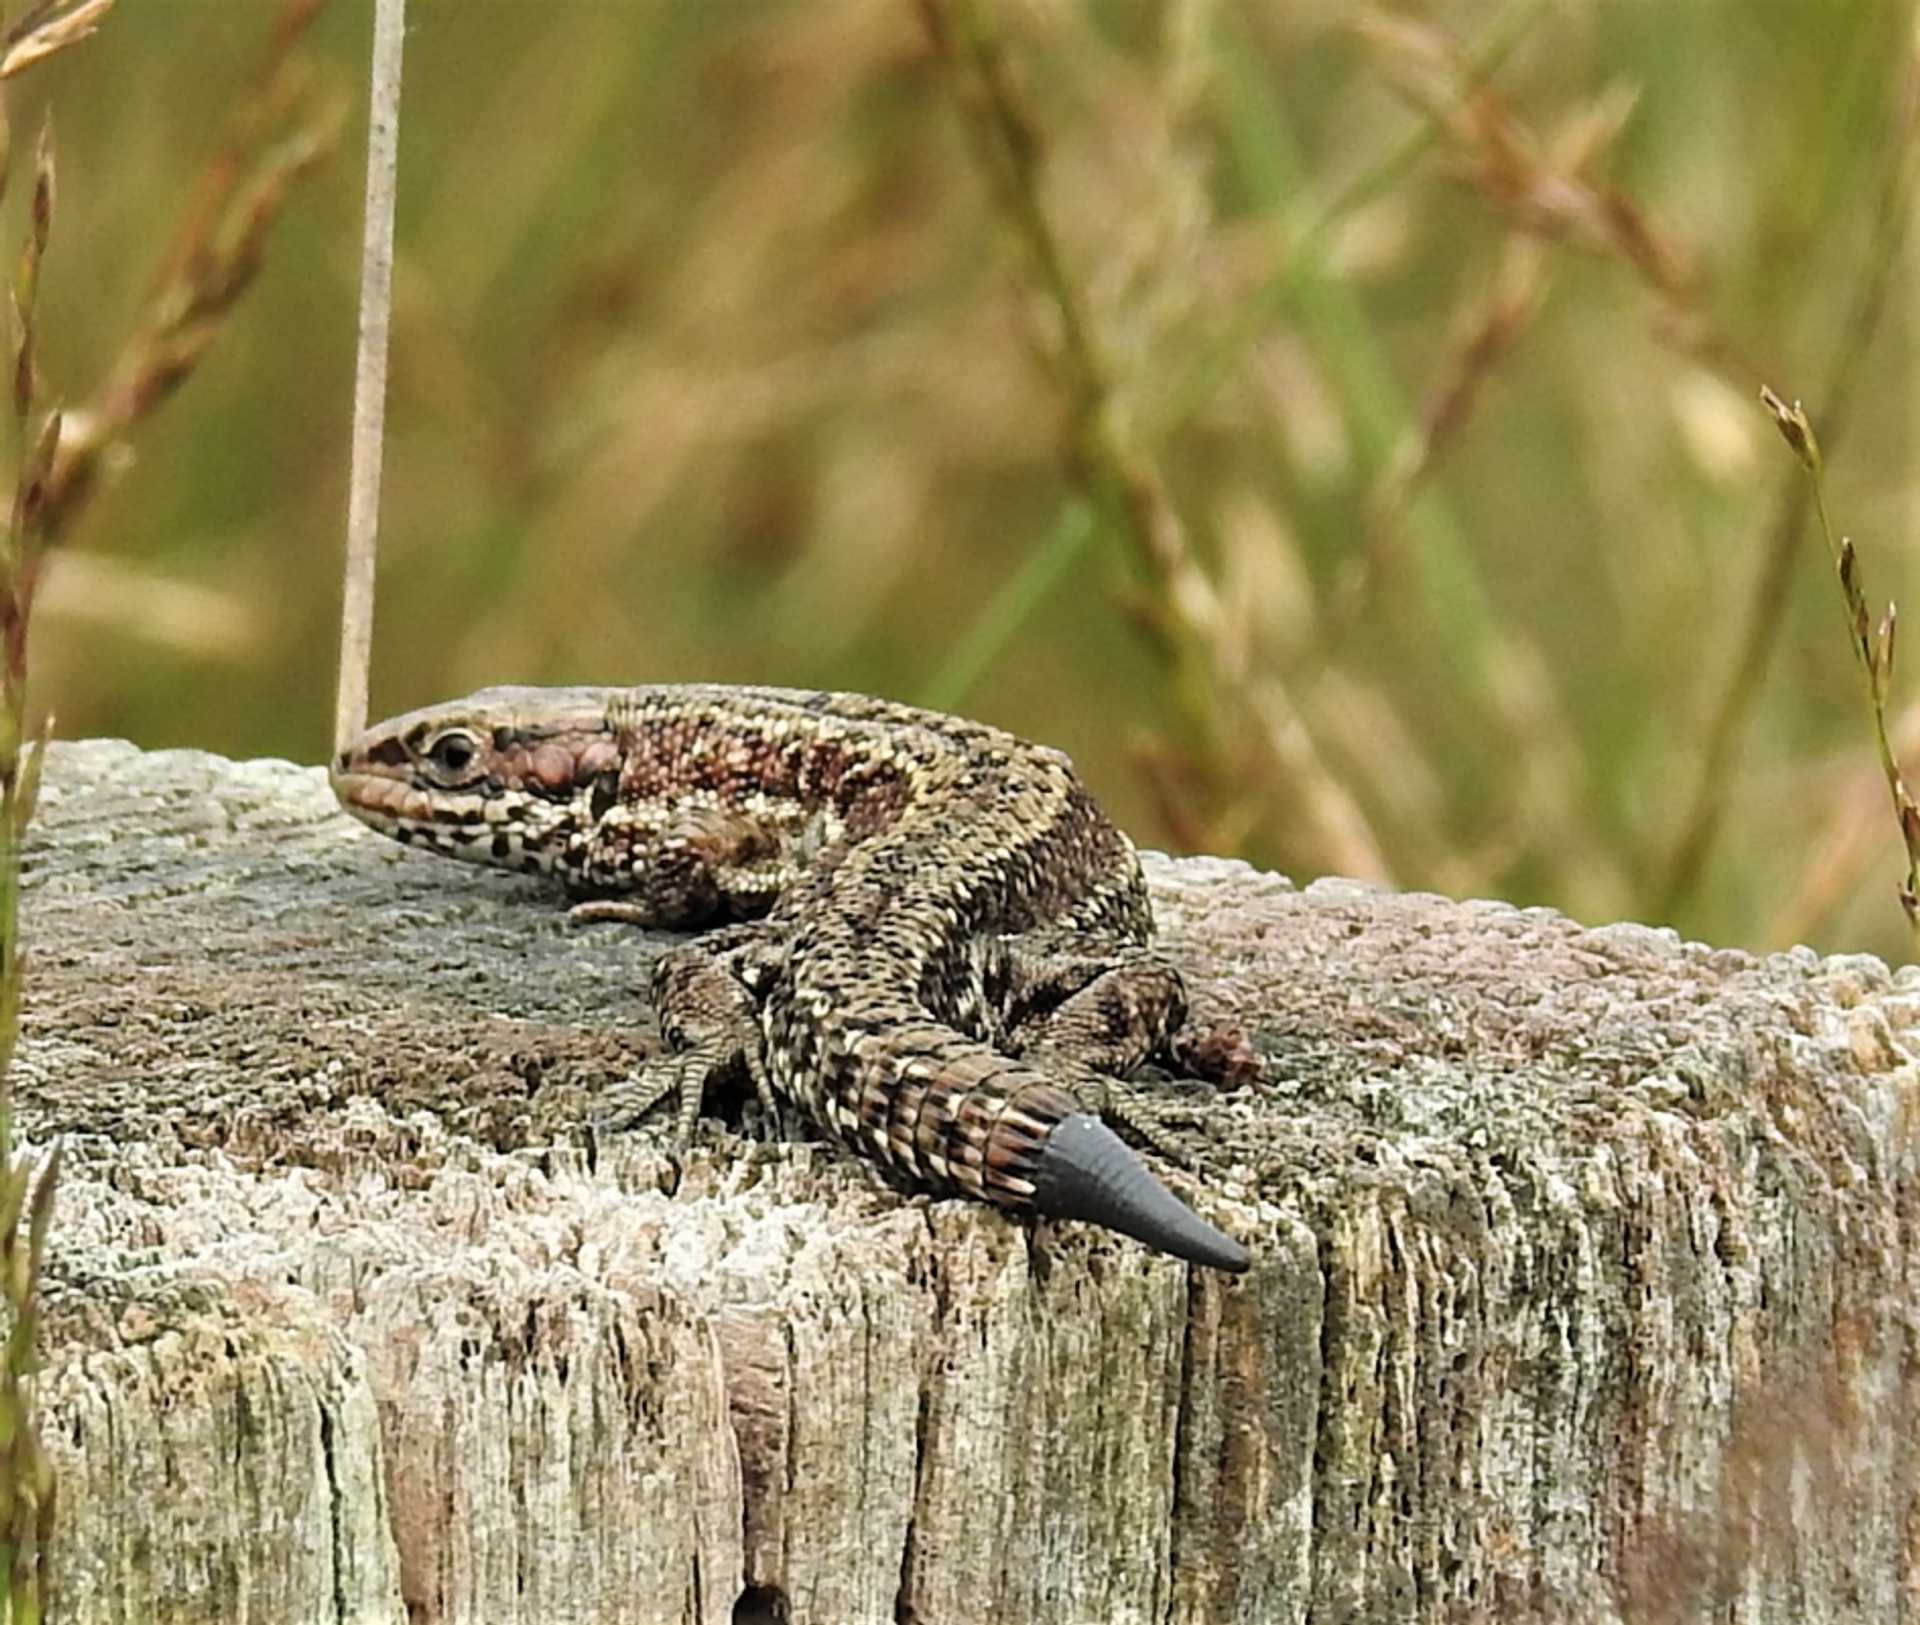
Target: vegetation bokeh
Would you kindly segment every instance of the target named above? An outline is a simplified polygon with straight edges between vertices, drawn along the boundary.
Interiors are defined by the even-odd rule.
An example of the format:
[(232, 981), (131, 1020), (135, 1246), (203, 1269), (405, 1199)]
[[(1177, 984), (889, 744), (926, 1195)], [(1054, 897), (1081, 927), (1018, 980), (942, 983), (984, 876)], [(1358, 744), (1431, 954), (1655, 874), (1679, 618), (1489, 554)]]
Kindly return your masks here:
[[(1905, 868), (1827, 550), (1806, 527), (1807, 483), (1757, 398), (1762, 382), (1807, 408), (1826, 451), (1827, 500), (1877, 602), (1913, 597), (1920, 523), (1915, 397), (1916, 12), (1906, 0), (1352, 4), (1295, 0), (410, 0), (374, 706), (393, 711), (492, 682), (728, 680), (856, 688), (955, 708), (1062, 746), (1142, 843), (1237, 852), (1303, 879), (1324, 872), (1669, 924), (1722, 944), (1909, 950), (1896, 890)], [(353, 360), (361, 176), (356, 131), (280, 222), (260, 281), (197, 375), (143, 435), (45, 581), (33, 691), (59, 732), (319, 761), (327, 748)], [(142, 299), (276, 14), (266, 0), (137, 0), (31, 86), (56, 108), (66, 189), (40, 296), (46, 388), (83, 398)], [(1177, 567), (1160, 571), (1084, 501), (1085, 453), (1053, 299), (986, 152), (993, 117), (936, 35), (985, 36), (1011, 87), (1002, 123), (1103, 356), (1107, 421), (1164, 500)], [(306, 47), (311, 70), (364, 93), (370, 3), (330, 0)], [(1910, 761), (1920, 749), (1920, 660), (1892, 672), (1889, 729)]]

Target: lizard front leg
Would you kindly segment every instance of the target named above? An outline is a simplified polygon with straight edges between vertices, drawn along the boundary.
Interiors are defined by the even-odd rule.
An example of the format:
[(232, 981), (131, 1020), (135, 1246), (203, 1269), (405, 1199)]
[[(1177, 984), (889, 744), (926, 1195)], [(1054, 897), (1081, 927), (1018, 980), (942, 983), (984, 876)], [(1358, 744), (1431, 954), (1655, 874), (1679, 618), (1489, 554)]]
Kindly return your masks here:
[(671, 1094), (678, 1095), (674, 1145), (677, 1153), (689, 1146), (707, 1087), (725, 1074), (745, 1070), (771, 1123), (781, 1121), (765, 1060), (756, 993), (757, 967), (772, 950), (766, 925), (748, 923), (708, 933), (663, 953), (653, 962), (652, 997), (667, 1053), (635, 1075), (608, 1090), (603, 1098), (602, 1121), (610, 1128), (627, 1127), (641, 1120)]
[(797, 875), (823, 838), (821, 818), (758, 816), (701, 802), (676, 806), (615, 802), (597, 820), (583, 863), (569, 883), (593, 899), (574, 905), (575, 918), (618, 921), (677, 930), (697, 929), (763, 916)]

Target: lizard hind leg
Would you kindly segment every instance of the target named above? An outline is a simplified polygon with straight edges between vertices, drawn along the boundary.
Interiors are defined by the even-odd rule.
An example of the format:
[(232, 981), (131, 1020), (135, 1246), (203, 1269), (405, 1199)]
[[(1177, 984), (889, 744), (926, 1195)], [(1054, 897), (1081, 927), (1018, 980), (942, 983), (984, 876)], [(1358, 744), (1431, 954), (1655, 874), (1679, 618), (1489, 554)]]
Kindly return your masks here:
[(1104, 952), (1003, 938), (983, 976), (990, 1002), (999, 1006), (1003, 1043), (1016, 1055), (1122, 1077), (1149, 1060), (1168, 1055), (1171, 1038), (1186, 1020), (1187, 998), (1179, 971), (1149, 950), (1128, 946)]
[(1182, 1065), (1181, 1038), (1189, 1006), (1179, 970), (1149, 949), (1128, 943), (1102, 952), (1077, 945), (1072, 937), (1049, 933), (1046, 937), (1003, 938), (983, 967), (983, 985), (1001, 1017), (1000, 1042), (1013, 1054), (1072, 1091), (1097, 1116), (1126, 1129), (1173, 1163), (1186, 1163), (1174, 1130), (1192, 1114), (1176, 1101), (1125, 1080), (1149, 1061)]
[(1148, 949), (1130, 943), (1104, 955), (1071, 946), (1036, 947), (1003, 939), (997, 964), (983, 967), (982, 988), (1002, 1014), (1001, 1041), (1028, 1066), (1070, 1090), (1087, 1109), (1066, 1115), (1053, 1127), (1034, 1163), (1033, 1204), (1043, 1214), (1087, 1220), (1134, 1237), (1164, 1252), (1231, 1273), (1246, 1271), (1250, 1258), (1244, 1246), (1200, 1217), (1153, 1176), (1108, 1125), (1117, 1124), (1177, 1165), (1188, 1161), (1173, 1136), (1167, 1104), (1123, 1080), (1148, 1060), (1176, 1060), (1176, 1037), (1186, 1022), (1187, 998), (1179, 971)]

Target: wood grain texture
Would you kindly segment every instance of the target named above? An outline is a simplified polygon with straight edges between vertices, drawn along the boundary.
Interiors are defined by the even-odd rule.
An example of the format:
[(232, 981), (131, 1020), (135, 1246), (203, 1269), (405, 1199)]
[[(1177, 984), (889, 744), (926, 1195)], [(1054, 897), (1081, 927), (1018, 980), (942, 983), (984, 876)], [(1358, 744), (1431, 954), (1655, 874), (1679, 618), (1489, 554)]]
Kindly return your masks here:
[(1745, 958), (1630, 925), (1589, 932), (1550, 913), (1282, 881), (1221, 861), (1149, 862), (1166, 949), (1188, 970), (1201, 1011), (1247, 1027), (1269, 1076), (1201, 1111), (1195, 1170), (1166, 1176), (1251, 1243), (1255, 1268), (1235, 1285), (1083, 1226), (1024, 1227), (978, 1205), (893, 1194), (832, 1145), (766, 1146), (714, 1127), (671, 1196), (661, 1126), (603, 1139), (583, 1131), (597, 1092), (649, 1050), (646, 963), (673, 938), (566, 922), (536, 885), (393, 849), (334, 811), (318, 771), (94, 743), (55, 748), (29, 868), (30, 1001), (18, 1082), (26, 1130), (68, 1148), (49, 1271), (44, 1401), (63, 1488), (57, 1559), (63, 1619), (709, 1621), (1076, 1621), (1903, 1619), (1920, 1556), (1914, 1052), (1920, 981), (1864, 959)]

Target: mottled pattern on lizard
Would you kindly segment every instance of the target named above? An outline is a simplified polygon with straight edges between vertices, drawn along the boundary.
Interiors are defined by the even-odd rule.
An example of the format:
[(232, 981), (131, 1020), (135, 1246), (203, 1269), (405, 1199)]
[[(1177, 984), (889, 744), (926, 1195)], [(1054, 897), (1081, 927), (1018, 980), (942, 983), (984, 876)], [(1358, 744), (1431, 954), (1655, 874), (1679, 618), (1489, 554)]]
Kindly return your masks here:
[(468, 860), (554, 875), (598, 912), (700, 934), (657, 959), (652, 989), (670, 1055), (627, 1103), (631, 1117), (678, 1088), (684, 1137), (713, 1076), (743, 1066), (770, 1108), (782, 1098), (908, 1187), (975, 1197), (1012, 1211), (1090, 1220), (1190, 1261), (1239, 1272), (1248, 1254), (1161, 1186), (1097, 1114), (1120, 1112), (1120, 1079), (1150, 1058), (1181, 1065), (1187, 1001), (1178, 972), (1150, 949), (1152, 922), (1137, 856), (1058, 753), (973, 722), (850, 694), (680, 684), (627, 690), (498, 688), (397, 718), (366, 733), (337, 758), (331, 780), (346, 810), (390, 836)]

